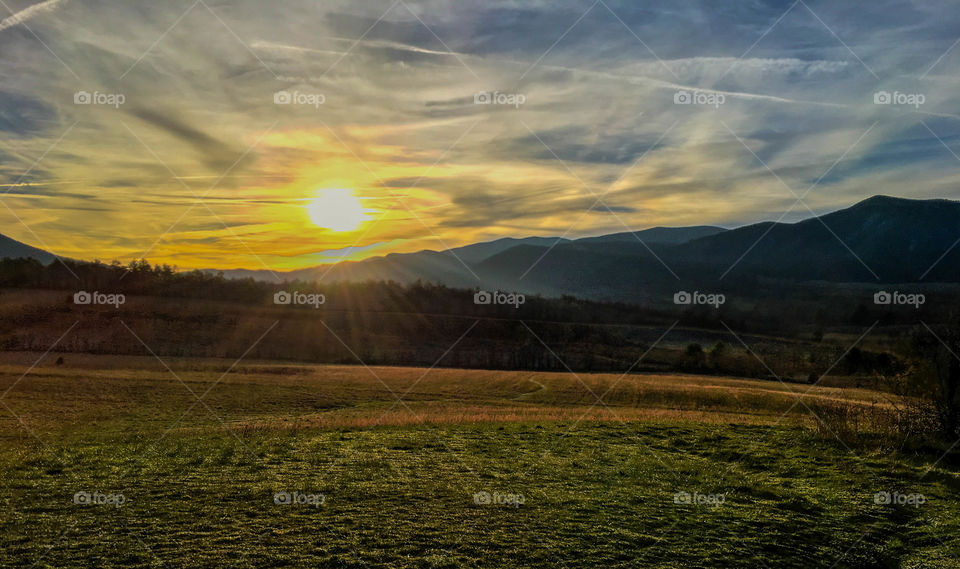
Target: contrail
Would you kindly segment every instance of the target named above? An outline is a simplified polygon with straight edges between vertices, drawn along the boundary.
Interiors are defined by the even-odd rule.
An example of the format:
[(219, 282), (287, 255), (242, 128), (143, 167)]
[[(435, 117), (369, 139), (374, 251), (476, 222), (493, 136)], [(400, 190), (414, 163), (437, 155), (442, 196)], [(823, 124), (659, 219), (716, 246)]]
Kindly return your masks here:
[(49, 12), (53, 10), (60, 4), (67, 0), (46, 0), (33, 5), (11, 15), (0, 22), (0, 31), (15, 26), (28, 20), (41, 13)]

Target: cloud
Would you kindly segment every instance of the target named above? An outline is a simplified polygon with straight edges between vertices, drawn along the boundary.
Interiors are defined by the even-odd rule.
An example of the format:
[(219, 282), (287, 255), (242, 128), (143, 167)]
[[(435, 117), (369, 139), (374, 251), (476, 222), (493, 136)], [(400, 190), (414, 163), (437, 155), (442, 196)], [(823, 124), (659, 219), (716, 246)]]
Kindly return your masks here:
[[(31, 167), (24, 185), (11, 188), (10, 203), (38, 235), (66, 256), (129, 259), (157, 244), (148, 257), (185, 266), (263, 268), (250, 252), (278, 267), (296, 268), (318, 263), (318, 251), (343, 251), (355, 256), (434, 247), (438, 237), (451, 246), (504, 236), (597, 234), (658, 225), (743, 223), (778, 217), (802, 191), (817, 183), (808, 200), (817, 212), (846, 205), (875, 193), (921, 197), (960, 197), (955, 158), (926, 128), (925, 123), (955, 151), (960, 133), (959, 47), (952, 50), (960, 15), (932, 3), (890, 0), (871, 8), (814, 0), (793, 6), (791, 1), (739, 3), (690, 2), (661, 7), (617, 0), (591, 6), (575, 0), (541, 1), (498, 0), (468, 4), (446, 0), (412, 0), (392, 6), (358, 2), (290, 0), (278, 9), (253, 0), (227, 0), (193, 8), (143, 0), (47, 0), (0, 21), (0, 31), (50, 12), (35, 29), (56, 58), (27, 33), (1, 34), (0, 184), (12, 184)], [(301, 207), (319, 188), (350, 187), (379, 221), (367, 234), (334, 235), (311, 226)], [(124, 93), (127, 103), (119, 108), (73, 104), (77, 90)], [(875, 91), (925, 94), (920, 108), (873, 104)], [(525, 95), (521, 106), (475, 104), (478, 91)], [(325, 97), (322, 105), (275, 104), (273, 94), (282, 90)], [(675, 104), (679, 90), (724, 96), (720, 106)], [(250, 149), (247, 155), (196, 208), (192, 190), (203, 191)], [(590, 191), (605, 195), (615, 217), (601, 206), (588, 216), (583, 213), (595, 200)], [(10, 236), (37, 245), (19, 223), (9, 223)]]
[(0, 31), (2, 31), (28, 21), (33, 18), (41, 14), (51, 12), (67, 0), (46, 0), (32, 5), (9, 16), (0, 21)]
[(216, 173), (222, 173), (235, 162), (241, 159), (243, 155), (243, 150), (226, 143), (205, 132), (199, 127), (178, 118), (171, 112), (164, 112), (154, 109), (139, 108), (131, 111), (132, 115), (187, 144), (203, 157), (203, 161)]

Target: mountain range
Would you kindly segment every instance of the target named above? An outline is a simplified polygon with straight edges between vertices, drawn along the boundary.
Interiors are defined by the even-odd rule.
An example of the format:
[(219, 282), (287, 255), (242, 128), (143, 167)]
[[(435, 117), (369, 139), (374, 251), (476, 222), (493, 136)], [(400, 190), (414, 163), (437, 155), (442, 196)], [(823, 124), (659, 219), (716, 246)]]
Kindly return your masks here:
[(289, 276), (313, 281), (323, 275), (323, 281), (389, 279), (407, 283), (420, 280), (458, 286), (613, 300), (639, 301), (672, 289), (746, 286), (769, 281), (851, 283), (875, 283), (960, 282), (960, 202), (942, 199), (920, 200), (875, 196), (845, 209), (793, 223), (762, 222), (728, 230), (712, 226), (662, 227), (572, 240), (557, 238), (502, 239), (443, 251), (424, 251), (373, 258), (362, 261), (295, 271)]
[[(883, 283), (960, 282), (960, 202), (942, 199), (917, 200), (875, 195), (848, 208), (793, 223), (763, 222), (732, 229), (708, 226), (662, 227), (576, 239), (549, 237), (507, 238), (445, 250), (390, 254), (360, 261), (321, 266), (278, 274), (284, 280), (362, 281), (372, 279), (410, 283), (418, 280), (458, 287), (504, 290), (611, 300), (639, 301), (665, 290), (701, 287), (735, 286), (770, 281), (852, 283)], [(0, 256), (25, 256), (51, 262), (53, 255), (0, 235)], [(275, 281), (274, 275), (268, 271), (224, 270), (227, 277)]]
[(6, 236), (0, 235), (0, 258), (29, 258), (37, 260), (45, 264), (51, 263), (55, 260), (56, 256), (51, 253), (45, 251), (15, 240)]

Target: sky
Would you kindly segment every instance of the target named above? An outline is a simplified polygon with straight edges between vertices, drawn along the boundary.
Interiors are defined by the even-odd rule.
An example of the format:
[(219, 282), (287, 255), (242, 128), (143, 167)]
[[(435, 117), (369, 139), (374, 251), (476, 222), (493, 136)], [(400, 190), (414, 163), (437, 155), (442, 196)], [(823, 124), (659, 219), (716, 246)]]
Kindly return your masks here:
[(794, 221), (850, 205), (872, 195), (960, 199), (960, 10), (949, 2), (707, 1), (387, 1), (47, 0), (40, 2), (1, 0), (0, 10), (0, 233), (68, 258), (128, 261), (137, 258), (189, 268), (293, 269), (396, 252), (453, 247), (502, 237), (598, 235), (665, 225), (738, 225), (766, 220)]

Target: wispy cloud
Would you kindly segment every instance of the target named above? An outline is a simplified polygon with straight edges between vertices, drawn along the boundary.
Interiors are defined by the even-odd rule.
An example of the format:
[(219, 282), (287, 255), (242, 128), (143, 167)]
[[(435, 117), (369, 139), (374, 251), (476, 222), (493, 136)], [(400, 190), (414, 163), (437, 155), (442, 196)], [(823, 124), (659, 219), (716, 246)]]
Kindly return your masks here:
[(41, 14), (53, 11), (61, 4), (67, 0), (45, 0), (45, 1), (32, 5), (9, 16), (0, 21), (0, 31), (7, 29), (25, 22)]
[[(66, 256), (130, 259), (148, 250), (151, 259), (185, 267), (262, 268), (251, 252), (275, 267), (307, 267), (328, 253), (357, 257), (511, 236), (596, 234), (657, 225), (743, 223), (780, 217), (794, 199), (770, 170), (799, 193), (820, 179), (807, 201), (818, 212), (878, 194), (960, 198), (955, 157), (924, 127), (925, 122), (950, 148), (960, 148), (959, 46), (954, 49), (960, 15), (932, 4), (891, 0), (865, 7), (815, 0), (781, 18), (791, 3), (684, 3), (664, 9), (622, 0), (588, 12), (580, 1), (459, 3), (446, 0), (408, 0), (403, 4), (290, 0), (277, 9), (253, 0), (226, 0), (204, 6), (133, 0), (46, 0), (0, 20), (0, 77), (0, 188), (11, 190), (5, 200), (43, 240)], [(312, 225), (302, 205), (323, 188), (351, 188), (372, 219), (357, 232), (338, 234)], [(125, 96), (120, 106), (73, 103), (78, 93)], [(881, 93), (924, 95), (921, 105), (875, 103)], [(37, 245), (16, 220), (2, 225), (9, 236)], [(877, 126), (829, 172), (823, 174), (874, 122)], [(702, 98), (692, 105), (676, 98), (681, 91)], [(501, 97), (487, 105), (475, 97), (482, 92)], [(583, 214), (605, 190), (605, 205)], [(26, 21), (36, 36), (10, 29)], [(289, 104), (276, 104), (278, 92), (291, 96)]]

